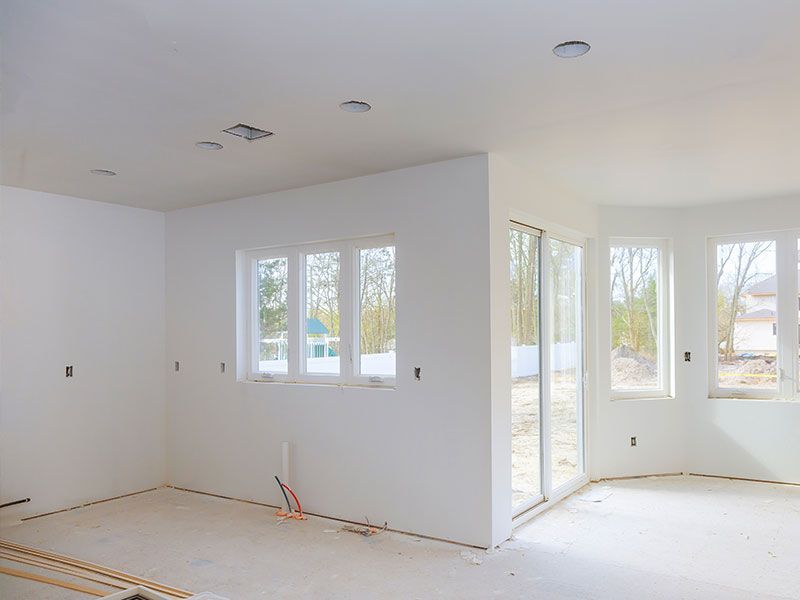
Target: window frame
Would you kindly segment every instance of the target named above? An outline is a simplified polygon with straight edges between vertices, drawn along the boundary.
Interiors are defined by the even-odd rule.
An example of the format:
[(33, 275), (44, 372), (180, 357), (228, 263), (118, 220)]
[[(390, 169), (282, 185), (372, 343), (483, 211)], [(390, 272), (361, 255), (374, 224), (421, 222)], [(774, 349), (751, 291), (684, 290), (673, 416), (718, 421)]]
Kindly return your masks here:
[[(612, 264), (611, 257), (612, 249), (617, 247), (644, 248), (654, 248), (658, 249), (657, 280), (657, 347), (658, 385), (654, 387), (632, 389), (628, 388), (614, 388), (610, 375), (611, 371), (611, 363), (609, 359), (609, 387), (611, 400), (667, 399), (673, 397), (673, 388), (672, 315), (673, 300), (672, 287), (672, 247), (671, 240), (664, 238), (624, 237), (609, 238), (608, 252), (608, 276), (610, 276)], [(608, 316), (609, 352), (613, 351), (613, 319), (612, 315), (613, 301), (613, 291), (609, 281), (608, 306)]]
[[(358, 347), (360, 320), (360, 298), (358, 293), (360, 278), (360, 249), (395, 246), (395, 273), (397, 273), (397, 251), (394, 233), (377, 236), (247, 250), (242, 253), (244, 312), (245, 377), (247, 381), (269, 383), (320, 384), (393, 388), (396, 384), (396, 375), (379, 377), (360, 374), (360, 351)], [(308, 373), (306, 353), (307, 303), (306, 256), (328, 252), (339, 252), (339, 374)], [(287, 258), (288, 353), (287, 354), (287, 373), (272, 373), (258, 370), (259, 347), (258, 282), (257, 264), (260, 259)]]
[[(798, 368), (798, 303), (798, 242), (800, 230), (786, 230), (769, 232), (737, 234), (709, 237), (707, 241), (707, 295), (708, 325), (707, 335), (708, 351), (708, 397), (714, 399), (794, 401), (800, 399), (800, 393), (797, 386)], [(717, 288), (717, 247), (722, 244), (758, 242), (775, 242), (776, 310), (777, 321), (776, 360), (776, 386), (772, 389), (759, 389), (735, 387), (721, 387), (719, 383), (717, 341), (717, 308), (716, 304)]]
[[(352, 339), (351, 351), (352, 373), (353, 380), (362, 384), (381, 385), (395, 385), (397, 366), (395, 349), (395, 375), (361, 375), (361, 339), (360, 335), (361, 319), (360, 284), (361, 271), (360, 252), (363, 250), (395, 246), (395, 299), (397, 295), (397, 250), (393, 235), (387, 235), (353, 240), (350, 259), (353, 266), (353, 275), (350, 282), (350, 291), (353, 299), (351, 303), (353, 311), (350, 316), (352, 324), (350, 328)], [(397, 314), (395, 314), (395, 335), (397, 330)], [(397, 338), (395, 337), (395, 346), (397, 349)]]
[(339, 374), (315, 373), (308, 371), (307, 352), (303, 351), (298, 352), (298, 368), (297, 379), (307, 383), (317, 384), (322, 383), (341, 383), (346, 382), (345, 364), (347, 360), (346, 351), (349, 347), (350, 341), (347, 335), (349, 328), (346, 312), (343, 307), (349, 300), (346, 293), (348, 288), (345, 281), (346, 275), (347, 246), (346, 242), (330, 242), (318, 244), (308, 244), (298, 247), (298, 268), (300, 291), (297, 305), (299, 314), (299, 320), (297, 326), (299, 335), (297, 341), (298, 349), (305, 349), (307, 342), (308, 304), (307, 257), (311, 255), (338, 252), (339, 256), (339, 281), (338, 292), (339, 332)]
[(291, 355), (295, 350), (295, 344), (292, 338), (292, 330), (291, 323), (293, 319), (291, 294), (297, 258), (296, 253), (293, 253), (291, 248), (258, 249), (247, 252), (245, 258), (247, 273), (246, 281), (247, 317), (247, 379), (253, 379), (258, 372), (258, 357), (260, 353), (260, 337), (257, 293), (258, 295), (258, 272), (257, 263), (261, 260), (287, 258), (287, 373), (277, 373), (260, 372), (260, 378), (272, 381), (288, 381), (292, 378)]

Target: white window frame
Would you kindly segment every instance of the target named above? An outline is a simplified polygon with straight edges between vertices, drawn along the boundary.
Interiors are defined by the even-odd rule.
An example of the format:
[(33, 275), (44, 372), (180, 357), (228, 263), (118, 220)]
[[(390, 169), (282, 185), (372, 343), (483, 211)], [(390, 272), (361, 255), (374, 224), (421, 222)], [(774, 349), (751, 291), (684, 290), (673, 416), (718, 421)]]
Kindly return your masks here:
[[(709, 397), (754, 400), (800, 400), (797, 384), (798, 374), (798, 241), (800, 230), (709, 237), (707, 249), (708, 363)], [(777, 358), (777, 383), (775, 389), (765, 390), (719, 386), (718, 374), (716, 285), (717, 267), (717, 245), (759, 241), (775, 241), (777, 290), (777, 338), (776, 342)]]
[[(360, 249), (395, 246), (395, 270), (397, 270), (397, 256), (394, 234), (380, 236), (243, 251), (243, 285), (245, 320), (246, 380), (258, 382), (347, 385), (375, 387), (395, 387), (397, 375), (372, 376), (360, 374), (360, 351), (358, 347), (360, 319), (359, 291)], [(340, 260), (339, 299), (340, 333), (339, 354), (339, 375), (307, 372), (306, 341), (307, 320), (306, 315), (306, 255), (339, 251)], [(257, 261), (272, 258), (288, 258), (288, 373), (268, 373), (259, 370), (258, 359), (259, 354)]]
[[(611, 265), (611, 249), (615, 247), (656, 248), (659, 252), (657, 284), (657, 308), (658, 312), (657, 333), (657, 359), (659, 381), (656, 387), (634, 389), (614, 388), (609, 379), (610, 395), (612, 400), (643, 399), (663, 399), (672, 397), (673, 363), (671, 319), (672, 301), (671, 272), (672, 256), (670, 240), (661, 238), (627, 238), (619, 237), (609, 239), (609, 256), (607, 274), (610, 275)], [(609, 288), (609, 311), (608, 316), (609, 350), (611, 352), (613, 320), (611, 314), (613, 303), (613, 290)]]
[[(354, 266), (353, 276), (350, 282), (350, 288), (353, 299), (351, 304), (353, 311), (351, 315), (352, 325), (350, 329), (352, 336), (352, 359), (353, 378), (363, 384), (384, 385), (395, 385), (396, 375), (388, 374), (362, 375), (360, 371), (361, 367), (360, 328), (361, 307), (360, 302), (360, 252), (363, 250), (395, 246), (395, 286), (397, 286), (397, 254), (394, 236), (389, 235), (357, 240), (354, 240), (352, 247), (351, 261)], [(395, 355), (395, 372), (397, 367)]]

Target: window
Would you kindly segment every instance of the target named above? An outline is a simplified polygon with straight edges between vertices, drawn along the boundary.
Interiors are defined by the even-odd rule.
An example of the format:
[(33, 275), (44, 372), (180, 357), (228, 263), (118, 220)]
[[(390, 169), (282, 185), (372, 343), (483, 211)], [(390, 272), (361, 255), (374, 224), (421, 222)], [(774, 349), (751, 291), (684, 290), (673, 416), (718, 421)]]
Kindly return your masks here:
[(667, 397), (670, 393), (671, 369), (669, 335), (669, 297), (668, 242), (661, 240), (614, 240), (610, 248), (611, 330), (611, 378), (612, 398)]
[(305, 346), (307, 350), (303, 355), (307, 373), (340, 375), (340, 321), (339, 300), (341, 287), (340, 274), (340, 253), (337, 251), (305, 254)]
[(359, 373), (364, 376), (376, 376), (395, 377), (396, 296), (395, 291), (395, 246), (378, 246), (359, 249), (359, 317), (358, 321), (359, 361)]
[(714, 397), (729, 397), (761, 399), (796, 399), (798, 390), (794, 382), (800, 369), (794, 357), (798, 355), (798, 232), (782, 232), (770, 234), (741, 236), (712, 239), (709, 243), (709, 279), (710, 395)]
[(394, 240), (392, 236), (379, 237), (242, 252), (241, 262), (244, 302), (247, 312), (246, 335), (248, 339), (247, 378), (251, 380), (364, 385), (393, 385), (396, 373), (396, 285)]
[(256, 275), (257, 279), (256, 300), (258, 335), (256, 339), (257, 345), (256, 349), (260, 371), (287, 374), (288, 367), (288, 257), (267, 258), (255, 261)]

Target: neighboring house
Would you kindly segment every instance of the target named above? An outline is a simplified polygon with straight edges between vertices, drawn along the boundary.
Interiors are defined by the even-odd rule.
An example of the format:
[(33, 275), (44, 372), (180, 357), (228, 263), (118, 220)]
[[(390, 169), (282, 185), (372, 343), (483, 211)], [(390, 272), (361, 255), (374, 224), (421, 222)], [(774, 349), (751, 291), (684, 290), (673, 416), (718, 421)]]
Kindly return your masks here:
[[(747, 289), (744, 294), (747, 304), (747, 311), (736, 318), (734, 337), (735, 351), (739, 354), (748, 352), (757, 353), (771, 353), (776, 351), (777, 347), (777, 277), (773, 275)], [(798, 271), (798, 287), (800, 290), (800, 271)], [(797, 305), (800, 310), (800, 297)]]

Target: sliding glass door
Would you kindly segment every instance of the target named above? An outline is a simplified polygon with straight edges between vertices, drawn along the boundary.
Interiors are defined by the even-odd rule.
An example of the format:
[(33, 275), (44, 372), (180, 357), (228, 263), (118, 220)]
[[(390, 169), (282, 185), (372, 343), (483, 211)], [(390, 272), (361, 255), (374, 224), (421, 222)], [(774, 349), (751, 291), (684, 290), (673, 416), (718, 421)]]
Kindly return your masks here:
[(584, 351), (583, 328), (584, 311), (583, 248), (581, 244), (550, 236), (545, 232), (514, 222), (511, 226), (509, 239), (511, 308), (512, 508), (516, 516), (570, 487), (585, 475), (584, 458), (583, 394)]
[(512, 504), (515, 509), (525, 507), (542, 499), (542, 484), (540, 362), (539, 356), (540, 342), (540, 251), (541, 241), (538, 230), (517, 226), (510, 230), (511, 292), (512, 427)]
[(549, 323), (550, 371), (549, 390), (550, 422), (550, 450), (551, 488), (556, 489), (583, 474), (583, 321), (583, 249), (575, 244), (551, 238), (549, 242)]

